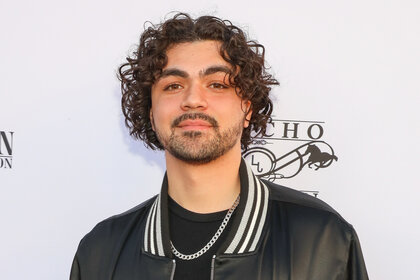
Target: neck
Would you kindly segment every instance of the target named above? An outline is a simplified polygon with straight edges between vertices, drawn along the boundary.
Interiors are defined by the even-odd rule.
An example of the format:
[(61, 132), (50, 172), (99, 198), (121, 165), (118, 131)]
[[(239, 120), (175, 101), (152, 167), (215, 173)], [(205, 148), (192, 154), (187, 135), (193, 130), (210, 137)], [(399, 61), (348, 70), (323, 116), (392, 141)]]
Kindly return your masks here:
[(239, 168), (241, 159), (240, 147), (234, 147), (224, 155), (208, 163), (199, 165), (187, 163), (174, 157), (165, 150), (168, 181), (168, 194), (179, 204), (190, 211), (198, 213), (210, 213), (229, 209), (233, 204), (240, 192)]

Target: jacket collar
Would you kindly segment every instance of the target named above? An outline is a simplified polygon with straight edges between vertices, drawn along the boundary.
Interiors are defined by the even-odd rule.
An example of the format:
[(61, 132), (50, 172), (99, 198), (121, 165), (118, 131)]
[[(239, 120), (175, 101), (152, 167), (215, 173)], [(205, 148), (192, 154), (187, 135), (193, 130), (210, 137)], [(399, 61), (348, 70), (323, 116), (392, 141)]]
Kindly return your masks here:
[[(231, 221), (233, 224), (225, 242), (219, 249), (219, 254), (237, 254), (250, 253), (255, 251), (259, 242), (262, 237), (262, 232), (267, 216), (269, 193), (267, 186), (254, 175), (249, 165), (242, 158), (239, 170), (241, 189), (240, 198), (240, 202), (236, 209), (236, 213)], [(144, 251), (156, 256), (167, 257), (173, 257), (170, 247), (169, 222), (168, 205), (168, 185), (167, 176), (165, 173), (160, 194), (156, 197), (147, 217), (145, 230), (143, 247)]]

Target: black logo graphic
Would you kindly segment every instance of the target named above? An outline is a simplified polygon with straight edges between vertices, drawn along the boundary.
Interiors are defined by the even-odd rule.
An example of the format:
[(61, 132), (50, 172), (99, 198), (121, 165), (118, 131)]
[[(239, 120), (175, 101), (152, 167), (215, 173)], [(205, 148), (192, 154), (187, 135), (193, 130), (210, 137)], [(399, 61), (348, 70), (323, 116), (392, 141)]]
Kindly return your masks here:
[(10, 131), (8, 132), (4, 131), (0, 131), (0, 168), (11, 169), (12, 167), (12, 156), (13, 146), (13, 133), (15, 133)]
[[(324, 134), (324, 122), (314, 121), (284, 120), (276, 120), (272, 119), (272, 130), (269, 136), (262, 138), (255, 139), (251, 148), (250, 148), (242, 155), (250, 164), (254, 172), (258, 177), (266, 179), (273, 182), (277, 180), (294, 178), (306, 167), (309, 169), (316, 171), (330, 166), (333, 162), (339, 160), (332, 147), (327, 143), (321, 139)], [(275, 151), (275, 147), (271, 145), (278, 141), (292, 141), (301, 142), (297, 146), (289, 142), (289, 151), (281, 154)], [(311, 190), (303, 191), (304, 192), (310, 193), (316, 197), (319, 192)], [(276, 145), (280, 147), (285, 145)]]
[[(248, 159), (254, 168), (254, 173), (258, 176), (273, 181), (277, 179), (286, 179), (294, 177), (303, 169), (305, 165), (312, 169), (318, 170), (320, 168), (325, 168), (332, 164), (333, 160), (337, 161), (338, 159), (330, 145), (323, 141), (311, 141), (298, 147), (287, 153), (281, 156), (277, 157), (275, 155), (272, 151), (264, 147), (253, 147), (249, 149), (242, 155)], [(285, 168), (297, 162), (298, 163), (292, 172), (284, 173), (281, 171), (287, 169)], [(321, 150), (318, 146), (328, 147), (329, 152), (321, 152)]]

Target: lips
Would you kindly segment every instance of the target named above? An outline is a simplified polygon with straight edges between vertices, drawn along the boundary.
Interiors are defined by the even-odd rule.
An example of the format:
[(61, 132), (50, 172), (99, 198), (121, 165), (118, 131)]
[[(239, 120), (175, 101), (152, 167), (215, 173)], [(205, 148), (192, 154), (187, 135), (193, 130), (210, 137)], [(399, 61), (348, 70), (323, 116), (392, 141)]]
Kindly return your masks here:
[(177, 127), (185, 129), (191, 129), (198, 130), (211, 128), (212, 126), (211, 124), (205, 121), (201, 120), (184, 120), (186, 121), (182, 121)]
[(186, 130), (202, 130), (212, 128), (218, 129), (218, 124), (216, 120), (212, 117), (208, 115), (201, 112), (196, 112), (194, 113), (186, 113), (180, 116), (175, 119), (174, 120), (171, 125), (171, 128), (180, 128)]

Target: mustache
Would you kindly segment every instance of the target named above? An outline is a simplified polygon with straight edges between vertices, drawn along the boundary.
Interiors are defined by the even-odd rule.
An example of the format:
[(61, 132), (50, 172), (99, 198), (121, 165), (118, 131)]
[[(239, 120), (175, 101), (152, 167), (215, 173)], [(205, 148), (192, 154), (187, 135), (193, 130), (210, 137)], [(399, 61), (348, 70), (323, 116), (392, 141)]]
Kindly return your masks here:
[(189, 119), (192, 120), (198, 119), (206, 121), (216, 128), (218, 127), (218, 122), (212, 117), (203, 113), (196, 112), (198, 113), (187, 113), (180, 116), (175, 119), (172, 123), (171, 127), (174, 128), (180, 124), (181, 122)]

